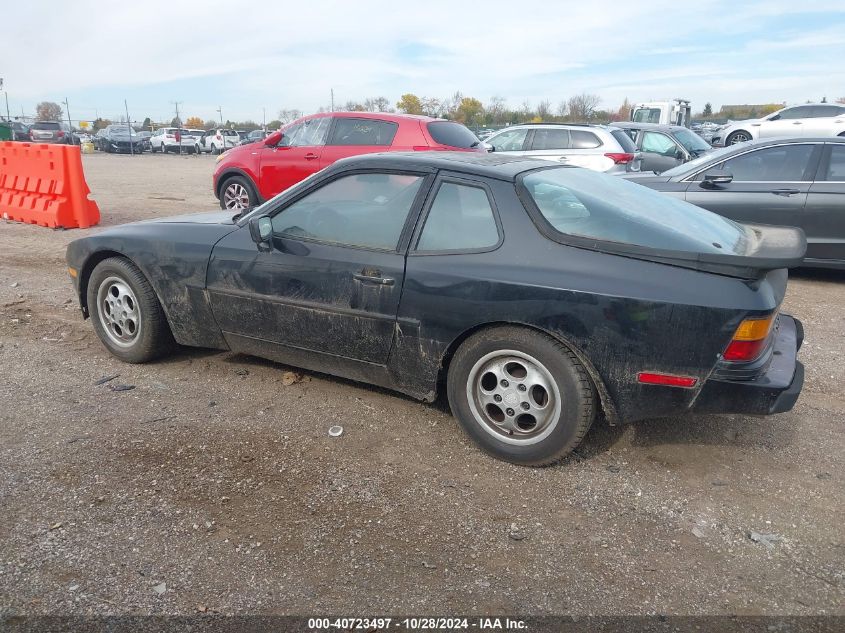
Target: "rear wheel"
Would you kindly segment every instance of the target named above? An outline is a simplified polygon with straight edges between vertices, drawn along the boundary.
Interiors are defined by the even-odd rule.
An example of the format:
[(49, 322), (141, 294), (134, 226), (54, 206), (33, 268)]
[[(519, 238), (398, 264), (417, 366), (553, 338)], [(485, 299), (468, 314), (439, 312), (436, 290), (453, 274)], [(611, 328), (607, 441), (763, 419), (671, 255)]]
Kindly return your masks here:
[(115, 257), (100, 262), (93, 270), (87, 288), (87, 304), (95, 331), (102, 342), (113, 355), (126, 362), (133, 363), (143, 363), (158, 357), (172, 350), (175, 344), (162, 307), (152, 287), (141, 271), (127, 259)]
[(447, 378), (448, 399), (453, 413), (468, 434), (487, 452), (498, 458), (521, 465), (540, 466), (552, 464), (566, 457), (583, 440), (596, 415), (596, 397), (593, 385), (584, 367), (570, 350), (553, 338), (527, 329), (515, 327), (502, 327), (482, 331), (470, 337), (460, 346), (450, 365)]
[(159, 150), (155, 147), (157, 146), (151, 144), (151, 153), (157, 153), (158, 151)]
[(241, 211), (247, 210), (258, 204), (257, 196), (250, 182), (245, 178), (241, 176), (231, 176), (223, 182), (220, 191), (220, 205), (222, 210)]

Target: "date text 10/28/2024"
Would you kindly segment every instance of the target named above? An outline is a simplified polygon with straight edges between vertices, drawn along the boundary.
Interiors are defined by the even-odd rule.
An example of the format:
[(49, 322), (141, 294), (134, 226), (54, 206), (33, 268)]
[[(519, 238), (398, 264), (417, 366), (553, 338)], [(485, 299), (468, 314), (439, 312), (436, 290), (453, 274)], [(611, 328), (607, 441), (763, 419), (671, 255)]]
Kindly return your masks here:
[(371, 618), (309, 618), (307, 626), (314, 631), (329, 630), (358, 631), (417, 630), (468, 630), (485, 631), (508, 630), (524, 630), (528, 628), (525, 621), (517, 619), (493, 617), (465, 618), (416, 617), (398, 618), (375, 617)]

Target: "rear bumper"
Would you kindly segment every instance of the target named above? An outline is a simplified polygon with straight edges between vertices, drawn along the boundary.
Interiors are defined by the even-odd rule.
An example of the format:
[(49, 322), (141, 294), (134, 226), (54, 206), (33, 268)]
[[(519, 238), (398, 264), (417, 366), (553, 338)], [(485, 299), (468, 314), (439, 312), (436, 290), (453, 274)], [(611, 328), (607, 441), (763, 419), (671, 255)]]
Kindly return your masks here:
[(802, 324), (798, 319), (782, 314), (779, 318), (778, 328), (774, 343), (771, 363), (764, 373), (752, 380), (734, 380), (708, 379), (695, 401), (692, 410), (698, 413), (730, 413), (764, 415), (786, 412), (793, 408), (800, 395), (804, 379), (804, 367), (797, 359), (797, 353), (803, 343), (804, 333)]

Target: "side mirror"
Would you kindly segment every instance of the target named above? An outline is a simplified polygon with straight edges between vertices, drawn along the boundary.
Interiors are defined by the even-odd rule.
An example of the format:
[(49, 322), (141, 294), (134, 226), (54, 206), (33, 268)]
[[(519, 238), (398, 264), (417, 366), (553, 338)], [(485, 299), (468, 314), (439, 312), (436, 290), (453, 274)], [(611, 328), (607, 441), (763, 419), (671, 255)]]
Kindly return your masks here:
[(482, 142), (482, 146), (486, 151), (491, 153), (496, 151), (495, 150), (495, 146), (486, 142)]
[(701, 187), (712, 188), (718, 185), (731, 183), (734, 177), (730, 171), (714, 169), (709, 171), (704, 174), (703, 179), (701, 183)]
[(271, 239), (273, 231), (271, 218), (268, 216), (260, 216), (249, 219), (249, 229), (252, 240), (258, 245), (260, 249), (270, 250), (271, 246)]
[(281, 131), (276, 131), (266, 137), (264, 141), (264, 145), (270, 147), (274, 147), (278, 145), (284, 135)]
[(677, 160), (684, 161), (686, 157), (684, 153), (681, 149), (677, 149), (674, 154), (674, 156)]

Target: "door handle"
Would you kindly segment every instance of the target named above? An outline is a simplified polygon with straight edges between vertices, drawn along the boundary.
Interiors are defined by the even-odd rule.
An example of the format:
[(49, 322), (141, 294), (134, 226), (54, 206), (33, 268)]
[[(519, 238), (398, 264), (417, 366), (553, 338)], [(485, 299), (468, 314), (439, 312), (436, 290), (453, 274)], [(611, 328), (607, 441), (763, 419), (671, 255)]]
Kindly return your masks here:
[(803, 123), (800, 121), (795, 121), (794, 120), (793, 125), (800, 125)]
[(775, 189), (770, 192), (776, 195), (788, 196), (801, 193), (799, 189), (789, 189), (783, 188), (785, 189)]
[(312, 153), (308, 153), (304, 155), (304, 158), (307, 160), (313, 160), (318, 158), (318, 156), (316, 154)]
[(395, 282), (394, 278), (383, 277), (376, 275), (370, 275), (362, 273), (353, 273), (353, 279), (360, 281), (364, 283), (369, 283), (387, 286), (393, 285)]

